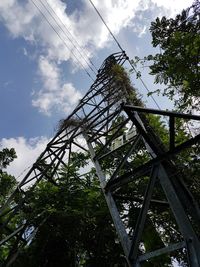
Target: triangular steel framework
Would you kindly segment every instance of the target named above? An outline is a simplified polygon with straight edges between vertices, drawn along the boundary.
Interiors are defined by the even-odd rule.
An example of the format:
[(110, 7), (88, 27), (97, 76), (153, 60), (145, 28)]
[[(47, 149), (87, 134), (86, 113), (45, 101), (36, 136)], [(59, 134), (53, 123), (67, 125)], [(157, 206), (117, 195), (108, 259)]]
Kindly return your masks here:
[[(144, 262), (161, 255), (168, 254), (177, 250), (183, 250), (187, 252), (188, 265), (194, 267), (200, 266), (200, 240), (194, 229), (194, 224), (199, 226), (200, 218), (200, 211), (197, 203), (182, 180), (174, 162), (175, 155), (181, 151), (199, 142), (200, 134), (176, 147), (174, 138), (175, 134), (174, 122), (176, 118), (182, 118), (200, 120), (200, 116), (195, 116), (157, 110), (152, 110), (141, 107), (137, 107), (138, 103), (130, 101), (130, 91), (109, 72), (113, 65), (123, 65), (127, 59), (126, 53), (114, 53), (106, 59), (98, 72), (97, 79), (72, 113), (63, 123), (63, 127), (49, 143), (46, 148), (20, 183), (0, 211), (0, 216), (4, 221), (0, 229), (9, 229), (8, 234), (4, 234), (0, 246), (12, 239), (16, 239), (16, 246), (7, 259), (4, 266), (8, 266), (17, 257), (18, 249), (29, 241), (38, 229), (31, 226), (29, 222), (21, 222), (16, 229), (12, 229), (12, 220), (26, 202), (26, 187), (31, 184), (32, 189), (44, 178), (55, 184), (59, 176), (59, 169), (63, 166), (70, 164), (72, 151), (78, 149), (89, 152), (93, 163), (115, 227), (125, 254), (127, 266), (138, 267)], [(142, 236), (150, 207), (152, 203), (156, 205), (169, 205), (181, 235), (180, 242), (173, 244), (166, 244), (161, 248), (156, 248), (150, 251), (141, 250)], [(130, 202), (130, 196), (121, 193), (124, 187), (135, 181), (139, 181), (145, 176), (148, 180), (145, 191), (140, 198), (136, 192), (132, 202), (137, 204), (140, 211), (135, 223), (133, 232), (131, 232), (129, 222), (122, 217), (126, 212), (118, 208), (118, 202), (122, 199), (122, 207), (128, 207)], [(148, 113), (169, 116), (169, 132), (170, 146), (167, 151), (160, 139), (150, 126), (147, 117)], [(167, 201), (153, 199), (153, 194), (156, 182), (160, 184)], [(134, 167), (131, 161), (137, 159), (137, 154), (145, 156), (146, 160), (142, 165)], [(126, 127), (133, 130), (131, 136), (125, 138), (122, 133)], [(106, 160), (110, 163), (105, 170), (102, 163)], [(16, 205), (15, 201), (16, 194), (19, 200)], [(73, 120), (73, 127), (69, 126)], [(115, 166), (111, 163), (115, 162)]]

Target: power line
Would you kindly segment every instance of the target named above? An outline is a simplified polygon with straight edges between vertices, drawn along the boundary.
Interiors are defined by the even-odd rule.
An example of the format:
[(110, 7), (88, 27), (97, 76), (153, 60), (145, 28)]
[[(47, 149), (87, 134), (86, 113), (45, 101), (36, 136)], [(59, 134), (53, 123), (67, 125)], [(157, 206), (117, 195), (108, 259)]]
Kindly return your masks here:
[[(124, 51), (124, 50), (120, 44), (117, 39), (108, 26), (100, 13), (92, 1), (93, 0), (89, 0), (89, 1), (99, 16), (105, 26), (110, 34), (113, 38), (119, 48), (123, 53)], [(150, 91), (145, 83), (141, 77), (138, 77), (141, 82), (146, 90), (147, 90), (149, 94), (150, 92)], [(138, 73), (135, 67), (129, 58), (128, 57), (128, 61), (131, 66), (136, 73)], [(160, 107), (153, 96), (152, 95), (150, 96), (155, 104), (158, 108), (158, 109), (162, 109)]]
[(121, 46), (120, 44), (110, 29), (103, 18), (98, 10), (91, 0), (89, 0), (91, 4), (101, 19), (103, 23), (109, 32), (110, 34), (113, 38), (122, 52), (124, 51)]
[(49, 4), (47, 1), (47, 4), (58, 19), (64, 27), (66, 30), (70, 35), (80, 49), (82, 49), (82, 51), (85, 55), (86, 58), (95, 69), (97, 72), (98, 70), (92, 61), (88, 56), (84, 49), (75, 38), (72, 33), (68, 30), (66, 26), (58, 16), (56, 13)]
[(20, 177), (32, 167), (32, 165), (30, 165), (24, 169), (16, 178), (16, 180), (19, 180)]
[[(96, 75), (96, 72), (95, 72), (96, 69), (97, 72), (97, 69), (91, 60), (89, 59), (84, 50), (77, 41), (60, 18), (58, 16), (51, 6), (48, 2), (48, 0), (46, 3), (49, 8), (48, 9), (42, 1), (43, 0), (39, 0), (41, 4), (42, 4), (44, 8), (49, 14), (52, 18), (63, 33), (68, 39), (74, 47), (77, 50), (79, 54), (83, 59), (92, 72)], [(64, 28), (66, 30), (64, 31), (63, 29), (58, 22), (60, 22)], [(94, 69), (90, 66), (92, 65), (95, 69), (94, 71)], [(69, 36), (70, 34), (71, 38)], [(54, 16), (55, 14), (55, 18)], [(57, 17), (57, 21), (56, 19)]]
[(41, 14), (47, 22), (49, 25), (58, 36), (63, 42), (66, 47), (71, 53), (74, 57), (78, 63), (84, 70), (90, 78), (94, 83), (94, 80), (90, 74), (86, 69), (82, 63), (77, 57), (71, 49), (66, 42), (55, 28), (51, 23), (47, 17), (42, 11), (39, 7), (34, 1), (35, 0), (31, 0), (31, 1)]

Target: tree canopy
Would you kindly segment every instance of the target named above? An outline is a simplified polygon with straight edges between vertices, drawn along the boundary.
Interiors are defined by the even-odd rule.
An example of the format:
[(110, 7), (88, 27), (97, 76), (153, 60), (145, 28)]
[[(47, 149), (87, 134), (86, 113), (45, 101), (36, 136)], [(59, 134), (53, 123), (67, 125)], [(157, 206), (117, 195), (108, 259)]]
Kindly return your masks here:
[(164, 84), (166, 87), (163, 93), (165, 95), (172, 99), (176, 96), (177, 101), (175, 103), (180, 109), (199, 109), (200, 97), (200, 92), (199, 88), (200, 80), (200, 4), (197, 0), (192, 6), (184, 10), (174, 18), (165, 18), (167, 17), (158, 18), (151, 23), (150, 31), (152, 35), (152, 45), (159, 48), (161, 52), (154, 55), (149, 55), (144, 59), (154, 63), (150, 65), (150, 74), (155, 75), (155, 83), (160, 84)]
[[(87, 152), (72, 152), (70, 163), (59, 170), (59, 176), (54, 184), (51, 180), (44, 179), (33, 188), (27, 188), (24, 193), (25, 200), (17, 212), (17, 219), (12, 221), (13, 225), (28, 221), (32, 228), (37, 230), (28, 244), (19, 250), (16, 261), (9, 265), (15, 267), (58, 267), (67, 266), (72, 267), (81, 266), (85, 267), (102, 266), (117, 267), (126, 266), (122, 249), (120, 245), (102, 192), (94, 169), (90, 168), (89, 172), (80, 176), (79, 170), (88, 166), (91, 162)], [(199, 101), (200, 93), (198, 88), (199, 84), (200, 21), (199, 16), (199, 3), (195, 2), (191, 7), (184, 11), (174, 19), (158, 18), (152, 24), (150, 29), (153, 39), (152, 43), (154, 47), (160, 46), (162, 52), (154, 56), (150, 55), (146, 58), (154, 62), (150, 68), (151, 74), (156, 75), (156, 83), (168, 85), (163, 94), (172, 98), (178, 93), (180, 97), (178, 105), (182, 108), (190, 108)], [(160, 185), (157, 183), (153, 194), (158, 201), (151, 204), (141, 242), (142, 244), (141, 250), (150, 251), (163, 245), (181, 241), (180, 233)], [(142, 201), (149, 179), (147, 175), (119, 189), (115, 195), (118, 207), (131, 235), (134, 231), (136, 220), (140, 211)], [(199, 147), (194, 147), (192, 151), (183, 152), (174, 160), (177, 164), (179, 173), (186, 172), (186, 181), (199, 203), (199, 181), (198, 177), (199, 163)], [(129, 77), (120, 66), (116, 65), (110, 71), (111, 76), (115, 78), (115, 86), (123, 89), (120, 95), (116, 89), (107, 101), (111, 101), (114, 97), (121, 100), (125, 94), (130, 95), (129, 102), (138, 105), (144, 105), (131, 85)], [(14, 150), (5, 149), (0, 152), (0, 186), (1, 196), (0, 201), (2, 205), (16, 183), (14, 177), (8, 175), (4, 170), (16, 156)], [(128, 166), (132, 169), (136, 168), (149, 159), (144, 144), (140, 144), (138, 154), (134, 151), (130, 156), (129, 160), (120, 170), (121, 174), (125, 174)], [(171, 255), (161, 256), (149, 262), (145, 262), (142, 266), (155, 266), (159, 267), (172, 266), (172, 257), (185, 264), (185, 254), (180, 251)], [(160, 137), (164, 145), (169, 145), (168, 135), (165, 123), (158, 116), (147, 116), (152, 128)], [(129, 149), (130, 145), (118, 150), (118, 156), (111, 160), (105, 159), (102, 163), (102, 170), (108, 173), (116, 169), (122, 158)], [(177, 143), (185, 139), (190, 135), (181, 120), (177, 124), (178, 129), (176, 139)], [(0, 262), (4, 261), (9, 254), (9, 246), (15, 248), (15, 243), (11, 240), (8, 247), (1, 248)], [(66, 127), (66, 123), (70, 123), (71, 127), (79, 126), (80, 121), (63, 121), (60, 126), (60, 130)], [(111, 129), (125, 120), (123, 115), (112, 121)], [(126, 127), (120, 129), (118, 135), (123, 135), (126, 130)], [(96, 151), (101, 150), (101, 143), (95, 147)], [(16, 197), (16, 204), (20, 200)], [(127, 197), (120, 201), (120, 197)]]

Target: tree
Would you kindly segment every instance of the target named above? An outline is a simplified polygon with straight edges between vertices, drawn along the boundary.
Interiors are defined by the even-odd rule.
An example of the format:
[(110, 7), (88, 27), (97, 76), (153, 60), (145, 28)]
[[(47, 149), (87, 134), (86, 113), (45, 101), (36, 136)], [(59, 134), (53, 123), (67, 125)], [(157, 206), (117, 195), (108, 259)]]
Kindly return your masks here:
[(153, 63), (150, 67), (150, 74), (155, 75), (155, 83), (159, 84), (163, 84), (167, 86), (162, 95), (166, 95), (173, 100), (175, 95), (179, 99), (175, 102), (177, 106), (182, 109), (193, 108), (199, 110), (200, 96), (199, 83), (200, 85), (200, 2), (196, 1), (192, 6), (184, 10), (173, 19), (164, 17), (158, 18), (151, 23), (150, 31), (152, 35), (152, 43), (153, 47), (160, 47), (161, 52), (154, 55), (150, 55), (145, 58), (146, 60), (153, 61)]
[[(11, 265), (15, 267), (20, 266), (32, 267), (35, 266), (48, 267), (55, 266), (82, 266), (86, 267), (95, 266), (121, 266), (125, 265), (122, 249), (118, 242), (106, 204), (93, 168), (89, 173), (80, 176), (80, 172), (81, 168), (85, 168), (89, 162), (89, 157), (87, 153), (70, 152), (70, 160), (64, 168), (58, 170), (58, 177), (55, 179), (44, 179), (33, 188), (26, 189), (23, 196), (25, 201), (20, 211), (17, 215), (20, 220), (28, 222), (29, 227), (37, 230), (28, 245), (21, 249), (17, 260)], [(178, 228), (168, 206), (166, 207), (166, 200), (159, 183), (157, 183), (153, 195), (162, 205), (158, 206), (151, 204), (141, 242), (141, 251), (149, 252), (164, 245), (173, 242), (178, 242), (181, 240)], [(145, 190), (149, 180), (149, 176), (140, 177), (116, 191), (114, 195), (121, 215), (131, 235), (134, 231), (136, 220), (142, 203)], [(109, 102), (113, 96), (117, 102), (126, 94), (131, 97), (127, 100), (140, 105), (140, 101), (135, 91), (131, 86), (129, 77), (123, 73), (124, 69), (117, 66), (112, 69), (111, 78), (114, 79), (116, 75), (115, 86), (109, 88), (110, 92), (103, 91), (110, 96)], [(140, 151), (134, 151), (120, 169), (120, 175), (127, 174), (127, 168), (133, 170), (150, 159), (143, 142), (136, 148)], [(112, 173), (120, 163), (130, 147), (131, 143), (127, 142), (126, 146), (120, 148), (111, 160), (106, 157), (101, 165), (104, 172)], [(153, 116), (147, 118), (141, 117), (146, 123), (149, 119), (151, 125), (161, 137), (164, 144), (168, 145), (167, 132), (164, 124), (159, 117)], [(118, 135), (122, 136), (127, 129), (123, 126), (119, 132), (116, 127), (127, 119), (123, 115), (115, 117), (109, 125), (111, 136), (116, 130)], [(143, 264), (143, 266), (172, 266), (170, 255), (159, 257)], [(180, 122), (178, 135), (176, 141), (181, 140), (187, 137), (187, 133)], [(80, 121), (66, 121), (62, 122), (61, 127), (68, 126), (74, 127), (81, 126), (81, 118)], [(188, 167), (187, 161), (190, 157), (192, 153), (185, 153), (179, 160)], [(98, 152), (102, 147), (102, 143), (98, 141), (95, 148)], [(185, 258), (177, 253), (173, 255), (180, 261)], [(49, 177), (53, 173), (50, 168), (47, 174)], [(41, 169), (47, 163), (41, 162)], [(110, 138), (109, 134), (105, 137)], [(123, 199), (121, 202), (119, 196)], [(118, 92), (121, 87), (122, 91)], [(191, 185), (195, 184), (191, 181)]]
[(9, 149), (8, 148), (4, 148), (4, 149), (0, 151), (0, 205), (2, 206), (5, 201), (7, 197), (10, 193), (13, 187), (16, 183), (16, 182), (15, 178), (11, 175), (8, 174), (5, 170), (13, 160), (17, 157), (16, 154), (15, 150), (13, 148)]
[[(0, 206), (4, 205), (4, 204), (11, 193), (13, 189), (13, 188), (16, 184), (16, 182), (15, 178), (11, 175), (8, 174), (5, 169), (6, 169), (13, 160), (17, 157), (16, 154), (15, 150), (12, 148), (10, 149), (6, 148), (5, 148), (0, 151)], [(2, 229), (3, 224), (4, 222), (1, 216), (0, 218), (0, 238), (2, 238), (5, 233), (7, 234), (9, 230), (10, 229)], [(0, 247), (0, 264), (4, 259), (4, 257), (8, 252), (7, 248), (4, 248)]]
[(12, 265), (16, 267), (19, 266), (34, 267), (32, 266), (60, 267), (69, 266), (73, 267), (78, 266), (116, 266), (120, 266), (124, 260), (120, 244), (115, 240), (117, 239), (107, 207), (93, 168), (90, 173), (79, 178), (78, 172), (80, 167), (87, 166), (89, 158), (87, 154), (71, 152), (71, 164), (61, 169), (59, 177), (56, 185), (44, 180), (39, 183), (33, 191), (27, 191), (27, 200), (22, 211), (21, 215), (24, 219), (28, 220), (31, 225), (38, 228), (35, 236), (30, 244), (21, 251), (18, 258)]

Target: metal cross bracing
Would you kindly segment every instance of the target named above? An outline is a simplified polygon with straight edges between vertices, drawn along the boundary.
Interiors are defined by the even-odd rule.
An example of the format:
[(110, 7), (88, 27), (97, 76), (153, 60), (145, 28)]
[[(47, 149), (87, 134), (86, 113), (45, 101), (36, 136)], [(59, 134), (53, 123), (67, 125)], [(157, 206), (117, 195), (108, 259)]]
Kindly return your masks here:
[[(176, 165), (176, 154), (199, 142), (200, 136), (198, 135), (178, 145), (175, 145), (175, 122), (176, 118), (199, 120), (198, 116), (148, 109), (136, 106), (141, 103), (128, 87), (122, 76), (116, 78), (116, 72), (112, 72), (113, 66), (122, 66), (127, 59), (126, 53), (116, 53), (106, 59), (98, 72), (97, 79), (69, 117), (63, 121), (58, 132), (7, 201), (1, 209), (1, 216), (4, 220), (0, 228), (5, 229), (0, 246), (14, 239), (15, 245), (7, 259), (7, 264), (16, 257), (19, 248), (32, 240), (35, 233), (40, 226), (33, 225), (29, 222), (17, 222), (17, 227), (13, 228), (13, 220), (26, 203), (26, 187), (31, 184), (31, 191), (44, 178), (55, 184), (59, 178), (59, 169), (63, 166), (70, 164), (72, 152), (79, 149), (90, 154), (93, 163), (115, 227), (124, 251), (128, 266), (143, 266), (144, 262), (151, 262), (153, 267), (156, 260), (160, 261), (163, 256), (168, 263), (176, 256), (175, 251), (181, 254), (190, 267), (200, 266), (200, 246), (198, 234), (200, 215), (198, 204), (183, 181), (181, 170)], [(149, 113), (167, 116), (169, 117), (169, 148), (168, 150), (150, 124), (147, 118)], [(147, 245), (149, 231), (154, 232), (155, 236), (158, 236), (159, 242), (153, 247)], [(173, 229), (177, 236), (173, 244), (171, 236), (163, 240), (163, 233), (168, 231)], [(159, 224), (155, 217), (155, 213), (159, 219), (160, 213), (164, 214), (162, 218), (166, 218), (166, 222)]]

